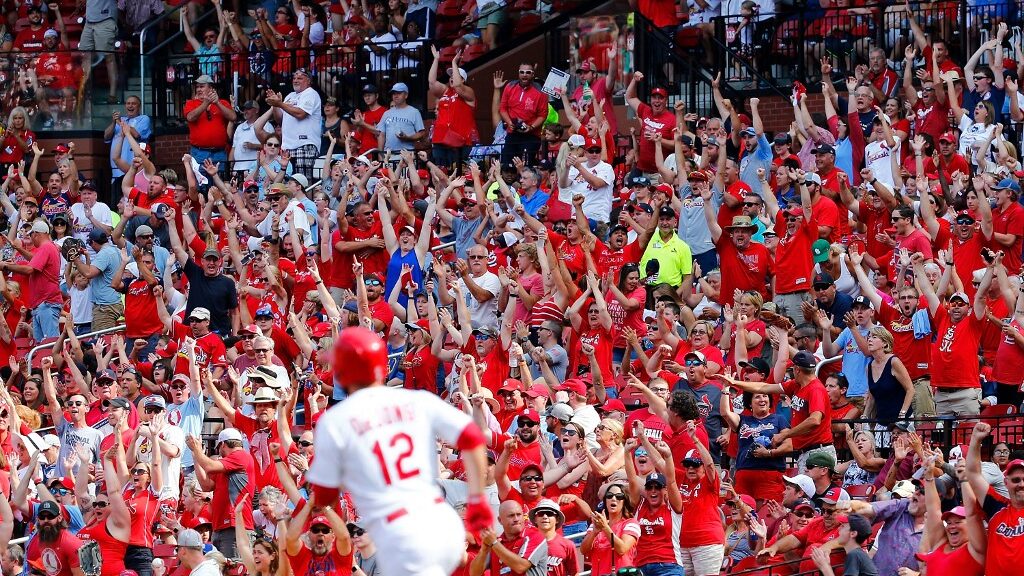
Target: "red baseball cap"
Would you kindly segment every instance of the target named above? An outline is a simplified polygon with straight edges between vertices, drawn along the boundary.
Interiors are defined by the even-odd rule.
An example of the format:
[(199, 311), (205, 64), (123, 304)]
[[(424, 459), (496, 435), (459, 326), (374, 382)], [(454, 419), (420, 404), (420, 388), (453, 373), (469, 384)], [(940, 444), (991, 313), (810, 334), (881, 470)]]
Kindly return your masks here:
[(504, 381), (502, 385), (498, 391), (498, 393), (505, 392), (511, 392), (518, 391), (522, 392), (524, 389), (523, 384), (519, 379), (509, 378)]
[(524, 392), (525, 395), (532, 398), (543, 397), (548, 397), (549, 393), (548, 389), (546, 385), (542, 383), (534, 383), (529, 389)]
[(651, 96), (661, 96), (667, 98), (668, 94), (666, 89), (661, 87), (657, 87), (652, 89), (650, 93)]
[(689, 181), (702, 181), (706, 182), (710, 180), (709, 175), (705, 171), (701, 170), (696, 170), (689, 173), (688, 178)]
[(321, 338), (328, 335), (332, 334), (332, 325), (328, 322), (320, 322), (313, 326), (312, 331), (312, 336), (316, 338)]
[(519, 414), (518, 418), (524, 418), (536, 423), (540, 423), (542, 421), (540, 415), (536, 410), (531, 409), (527, 409)]
[(326, 515), (322, 514), (315, 516), (310, 520), (309, 525), (311, 527), (317, 525), (323, 525), (330, 526), (330, 523)]
[(671, 185), (666, 183), (660, 183), (655, 188), (656, 191), (662, 192), (670, 196), (674, 195), (675, 191)]
[(556, 390), (563, 391), (567, 391), (581, 396), (585, 396), (587, 387), (585, 383), (579, 378), (570, 378), (563, 382), (560, 386), (556, 387)]
[(842, 489), (837, 486), (834, 486), (829, 489), (821, 496), (822, 503), (835, 504), (839, 502), (842, 494)]
[(587, 137), (585, 140), (584, 149), (598, 148), (602, 147), (600, 141), (595, 138), (591, 137)]
[(1004, 470), (1004, 474), (1007, 474), (1016, 468), (1024, 468), (1024, 459), (1016, 459), (1009, 462)]
[(938, 139), (939, 142), (946, 141), (954, 144), (958, 141), (954, 133), (950, 131), (947, 131), (940, 135)]
[(605, 413), (616, 411), (623, 412), (623, 413), (627, 412), (627, 408), (622, 401), (616, 398), (608, 399), (603, 405), (598, 408), (598, 411)]

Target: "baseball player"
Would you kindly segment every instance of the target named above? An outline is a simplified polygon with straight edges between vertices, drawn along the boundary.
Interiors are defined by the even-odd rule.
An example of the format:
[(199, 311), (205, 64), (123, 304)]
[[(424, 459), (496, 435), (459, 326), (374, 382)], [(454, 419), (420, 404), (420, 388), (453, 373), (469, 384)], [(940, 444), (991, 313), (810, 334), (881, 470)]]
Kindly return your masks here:
[[(317, 504), (331, 505), (342, 487), (351, 494), (365, 527), (377, 545), (381, 574), (448, 576), (458, 567), (465, 551), (465, 528), (475, 532), (493, 525), (493, 514), (484, 493), (486, 466), (485, 438), (468, 415), (450, 406), (432, 393), (383, 386), (388, 373), (387, 346), (377, 335), (361, 326), (342, 330), (334, 349), (335, 380), (350, 396), (326, 412), (316, 426), (314, 450), (316, 457), (306, 477), (314, 486)], [(455, 511), (445, 503), (438, 487), (437, 437), (461, 450), (466, 470), (469, 494), (465, 514), (465, 527)]]

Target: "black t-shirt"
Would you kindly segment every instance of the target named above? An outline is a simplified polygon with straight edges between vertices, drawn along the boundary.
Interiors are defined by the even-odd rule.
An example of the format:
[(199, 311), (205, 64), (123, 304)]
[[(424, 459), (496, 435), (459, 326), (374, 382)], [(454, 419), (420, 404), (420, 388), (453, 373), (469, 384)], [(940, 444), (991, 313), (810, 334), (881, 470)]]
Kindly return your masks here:
[(856, 548), (847, 552), (844, 564), (844, 574), (847, 576), (878, 576), (878, 571), (873, 561), (864, 549), (860, 548)]
[(189, 257), (184, 267), (184, 273), (189, 282), (189, 292), (186, 307), (186, 319), (193, 308), (200, 307), (207, 308), (211, 314), (211, 331), (215, 332), (222, 336), (229, 335), (231, 328), (231, 320), (230, 311), (237, 308), (239, 303), (235, 282), (223, 274), (213, 277), (208, 277), (200, 266)]

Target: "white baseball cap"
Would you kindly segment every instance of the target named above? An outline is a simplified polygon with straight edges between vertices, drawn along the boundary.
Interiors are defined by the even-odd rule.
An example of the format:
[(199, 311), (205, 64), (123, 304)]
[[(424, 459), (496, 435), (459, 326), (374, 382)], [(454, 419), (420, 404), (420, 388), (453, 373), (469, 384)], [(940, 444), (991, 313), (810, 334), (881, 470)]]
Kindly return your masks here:
[(804, 474), (799, 474), (792, 477), (783, 477), (783, 481), (800, 489), (807, 498), (813, 498), (816, 493), (816, 488), (813, 480), (808, 476)]
[(218, 435), (216, 443), (218, 445), (224, 442), (232, 440), (243, 441), (243, 438), (241, 433), (238, 429), (234, 428), (224, 428)]

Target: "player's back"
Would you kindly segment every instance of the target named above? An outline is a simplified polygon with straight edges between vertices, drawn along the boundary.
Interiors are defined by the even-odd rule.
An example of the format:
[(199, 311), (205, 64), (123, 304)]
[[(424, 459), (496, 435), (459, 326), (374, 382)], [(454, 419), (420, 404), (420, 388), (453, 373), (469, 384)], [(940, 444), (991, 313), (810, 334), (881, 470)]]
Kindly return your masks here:
[(351, 495), (360, 514), (369, 521), (384, 517), (404, 506), (431, 503), (441, 495), (437, 485), (437, 437), (454, 444), (471, 419), (467, 415), (445, 403), (433, 393), (378, 386), (359, 390), (326, 412), (316, 426), (315, 456), (309, 477), (312, 482), (331, 487), (342, 485)]

